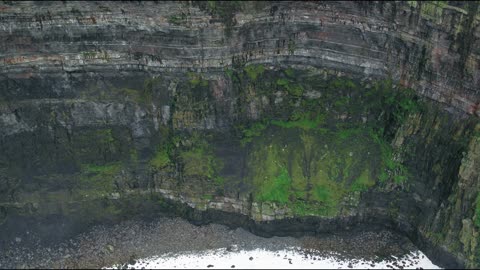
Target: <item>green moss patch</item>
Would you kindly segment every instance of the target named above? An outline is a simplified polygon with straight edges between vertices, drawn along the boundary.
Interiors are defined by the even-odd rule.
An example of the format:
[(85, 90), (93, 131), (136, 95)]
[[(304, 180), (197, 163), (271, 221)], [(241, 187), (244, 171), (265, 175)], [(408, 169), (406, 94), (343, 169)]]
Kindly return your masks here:
[(281, 203), (289, 203), (289, 191), (291, 184), (291, 179), (288, 172), (285, 168), (280, 168), (279, 174), (273, 178), (265, 178), (260, 184), (259, 189), (256, 196), (257, 200), (262, 201), (269, 201)]
[(285, 128), (300, 128), (306, 130), (314, 129), (318, 128), (323, 124), (325, 123), (325, 115), (319, 114), (313, 118), (307, 113), (298, 113), (293, 115), (290, 120), (286, 121), (278, 120), (273, 120), (272, 119), (271, 124)]
[(366, 168), (362, 173), (355, 181), (351, 186), (351, 191), (365, 191), (374, 186), (375, 185), (375, 181), (371, 176), (368, 168)]
[(379, 181), (384, 182), (389, 179), (393, 179), (397, 184), (403, 183), (408, 180), (409, 174), (408, 169), (399, 161), (395, 160), (394, 156), (393, 149), (389, 143), (376, 133), (374, 131), (370, 131), (370, 135), (379, 146), (381, 151), (381, 163), (382, 167), (381, 172), (379, 176)]
[(113, 163), (111, 164), (101, 165), (87, 164), (82, 166), (82, 170), (84, 173), (105, 176), (111, 176), (118, 172), (121, 166), (121, 164), (117, 163)]
[[(367, 131), (362, 132), (358, 130), (346, 132), (349, 136), (340, 136), (340, 131), (322, 131), (313, 129), (307, 130), (296, 127), (285, 128), (273, 125), (265, 130), (264, 136), (255, 137), (250, 145), (252, 151), (248, 157), (248, 168), (252, 182), (255, 200), (276, 202), (291, 207), (299, 215), (306, 213), (328, 216), (334, 216), (342, 209), (341, 203), (350, 192), (357, 191), (364, 191), (374, 186), (376, 181), (369, 172), (378, 170), (378, 168), (370, 168), (371, 164), (379, 163), (380, 156), (380, 148), (369, 135)], [(369, 158), (373, 160), (377, 159), (377, 162), (369, 162)], [(367, 152), (371, 153), (367, 157)]]
[[(200, 176), (212, 179), (218, 178), (218, 172), (222, 167), (222, 162), (214, 155), (213, 148), (208, 142), (205, 137), (202, 136), (198, 133), (194, 133), (182, 139), (184, 140), (186, 145), (180, 148), (178, 152), (178, 155), (183, 165), (183, 172), (185, 176)], [(223, 181), (221, 179), (217, 179), (219, 183)]]
[(84, 196), (95, 197), (99, 197), (115, 191), (115, 183), (114, 185), (115, 178), (122, 170), (122, 163), (109, 163), (104, 165), (92, 164), (84, 164), (79, 175), (79, 185), (77, 191), (80, 195)]
[(184, 174), (187, 176), (205, 176), (211, 178), (214, 172), (213, 167), (213, 163), (214, 157), (205, 149), (197, 147), (181, 153), (180, 156), (184, 163)]
[(241, 145), (245, 145), (247, 143), (251, 142), (253, 138), (261, 135), (267, 126), (267, 123), (260, 122), (256, 122), (252, 124), (247, 128), (243, 125), (241, 125), (237, 127), (240, 131), (242, 133), (242, 137), (240, 141)]
[[(280, 78), (276, 81), (277, 87), (278, 85), (281, 89), (285, 89), (289, 94), (293, 96), (298, 97), (302, 96), (304, 92), (304, 89), (302, 85), (295, 82), (296, 81), (292, 78)], [(289, 73), (292, 74), (291, 70)]]
[(161, 169), (166, 167), (172, 164), (172, 162), (168, 153), (167, 149), (164, 147), (159, 147), (161, 148), (157, 150), (153, 158), (149, 161), (149, 165), (154, 168), (157, 169)]
[(265, 69), (263, 65), (249, 65), (244, 68), (244, 70), (250, 79), (250, 80), (255, 81), (256, 81), (258, 77), (262, 75), (264, 73)]

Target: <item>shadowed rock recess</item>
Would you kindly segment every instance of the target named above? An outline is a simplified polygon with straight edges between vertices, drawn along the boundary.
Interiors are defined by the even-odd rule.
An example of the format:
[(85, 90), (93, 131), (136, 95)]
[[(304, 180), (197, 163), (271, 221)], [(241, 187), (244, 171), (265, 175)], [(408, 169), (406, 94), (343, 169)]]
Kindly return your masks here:
[(0, 246), (28, 233), (35, 233), (50, 241), (57, 241), (76, 234), (95, 224), (116, 222), (138, 216), (151, 218), (162, 212), (184, 217), (198, 224), (213, 222), (245, 227), (262, 236), (313, 234), (373, 226), (387, 227), (404, 233), (436, 263), (448, 267), (480, 267), (480, 105), (480, 2), (429, 1), (381, 2), (235, 2), (24, 2), (2, 1), (0, 7)]

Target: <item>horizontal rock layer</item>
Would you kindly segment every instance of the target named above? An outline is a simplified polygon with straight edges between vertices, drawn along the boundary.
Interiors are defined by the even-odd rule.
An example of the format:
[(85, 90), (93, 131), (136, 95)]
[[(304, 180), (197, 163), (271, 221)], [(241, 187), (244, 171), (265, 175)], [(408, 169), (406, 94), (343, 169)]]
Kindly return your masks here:
[[(71, 98), (77, 96), (76, 73), (94, 74), (104, 79), (124, 76), (128, 72), (139, 71), (155, 75), (163, 72), (180, 70), (203, 71), (250, 63), (279, 63), (320, 67), (363, 76), (390, 77), (403, 85), (412, 87), (422, 95), (472, 114), (480, 100), (478, 87), (480, 81), (479, 3), (413, 2), (332, 2), (312, 3), (276, 2), (249, 2), (233, 4), (217, 3), (214, 10), (204, 3), (174, 2), (139, 2), (135, 3), (89, 2), (41, 2), (3, 3), (0, 7), (0, 83), (3, 99), (10, 100), (41, 98)], [(47, 87), (45, 80), (51, 82)]]

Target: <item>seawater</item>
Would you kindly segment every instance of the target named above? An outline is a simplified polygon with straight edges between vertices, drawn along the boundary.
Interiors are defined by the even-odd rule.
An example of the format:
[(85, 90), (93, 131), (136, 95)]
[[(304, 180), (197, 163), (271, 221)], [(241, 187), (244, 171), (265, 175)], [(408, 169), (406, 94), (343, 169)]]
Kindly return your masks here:
[[(134, 268), (137, 269), (190, 269), (194, 268), (209, 269), (230, 269), (234, 268), (249, 269), (349, 269), (353, 268), (370, 269), (384, 269), (393, 268), (398, 269), (400, 265), (405, 269), (414, 269), (418, 268), (431, 269), (439, 269), (441, 268), (434, 264), (420, 251), (415, 251), (400, 257), (393, 256), (388, 260), (379, 258), (371, 260), (345, 259), (340, 256), (333, 254), (327, 256), (313, 255), (315, 253), (306, 253), (302, 250), (293, 246), (293, 248), (273, 251), (262, 249), (229, 251), (225, 248), (210, 250), (199, 252), (187, 252), (175, 254), (170, 253), (148, 258), (138, 260), (135, 264), (129, 264), (128, 269)], [(117, 268), (122, 267), (121, 265), (116, 265), (110, 268)], [(397, 267), (393, 262), (396, 261)]]

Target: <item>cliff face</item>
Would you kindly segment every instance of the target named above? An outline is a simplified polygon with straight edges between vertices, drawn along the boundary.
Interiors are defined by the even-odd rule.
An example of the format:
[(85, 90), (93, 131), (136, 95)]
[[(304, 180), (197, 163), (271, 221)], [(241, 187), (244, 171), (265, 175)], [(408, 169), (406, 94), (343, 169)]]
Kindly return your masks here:
[(255, 63), (284, 63), (338, 70), (345, 73), (366, 76), (391, 76), (396, 82), (413, 88), (424, 96), (462, 110), (469, 110), (471, 105), (479, 101), (479, 56), (478, 3), (394, 2), (350, 2), (298, 3), (285, 2), (273, 3), (139, 3), (13, 3), (3, 2), (1, 11), (2, 39), (1, 43), (2, 96), (8, 100), (78, 97), (83, 75), (105, 81), (119, 76), (126, 77), (133, 71), (151, 75), (161, 72), (219, 70), (236, 64)]
[(480, 204), (478, 193), (480, 75), (479, 2), (278, 2), (126, 2), (1, 2), (0, 7), (0, 223), (2, 239), (8, 240), (38, 224), (66, 223), (65, 235), (90, 224), (163, 209), (196, 219), (183, 204), (196, 209), (195, 216), (215, 210), (242, 215), (260, 223), (299, 217), (317, 217), (315, 230), (319, 232), (365, 224), (382, 224), (401, 230), (438, 257), (445, 252), (453, 256), (444, 260), (444, 264), (480, 266), (480, 247), (478, 243)]

